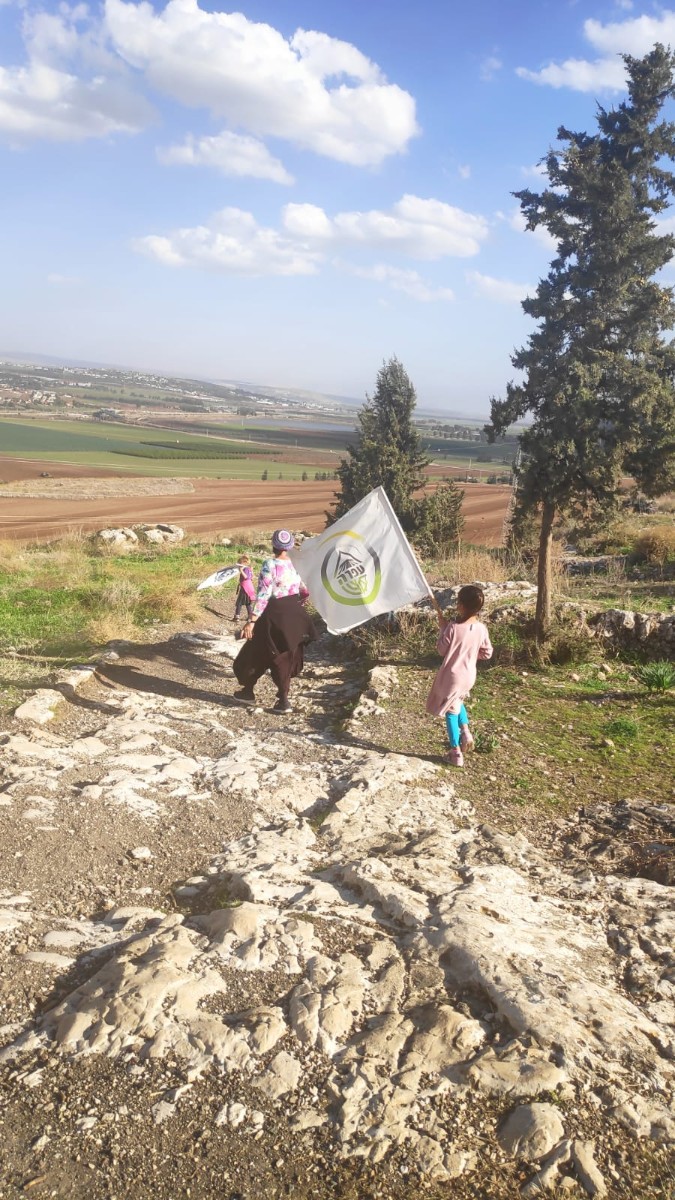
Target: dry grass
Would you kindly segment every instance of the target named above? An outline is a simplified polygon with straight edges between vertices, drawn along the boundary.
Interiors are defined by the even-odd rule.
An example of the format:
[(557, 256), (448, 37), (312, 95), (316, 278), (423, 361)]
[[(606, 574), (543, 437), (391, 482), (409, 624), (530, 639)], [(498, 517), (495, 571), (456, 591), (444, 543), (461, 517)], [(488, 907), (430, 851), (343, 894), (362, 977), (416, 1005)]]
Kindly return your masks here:
[(460, 547), (455, 555), (427, 561), (426, 566), (428, 573), (435, 579), (444, 581), (454, 585), (480, 581), (503, 582), (509, 579), (530, 577), (531, 568), (526, 567), (520, 557), (502, 549), (491, 550), (470, 546)]
[(675, 560), (675, 525), (665, 525), (655, 526), (641, 534), (636, 543), (635, 548), (636, 552), (640, 558), (653, 565), (663, 567), (668, 563)]
[(113, 611), (103, 613), (89, 620), (84, 631), (87, 641), (94, 645), (103, 645), (114, 640), (134, 640), (138, 635), (138, 627), (131, 612), (126, 611)]
[(31, 546), (10, 542), (0, 544), (0, 645), (11, 645), (25, 651), (58, 655), (87, 654), (92, 648), (113, 639), (137, 639), (141, 631), (160, 625), (200, 624), (203, 613), (203, 593), (196, 593), (197, 582), (238, 552), (238, 547), (225, 548), (216, 544), (142, 547), (136, 553), (120, 555), (99, 554), (87, 536), (74, 535), (48, 545)]
[(79, 534), (75, 533), (52, 544), (33, 546), (7, 541), (0, 542), (0, 572), (24, 576), (24, 586), (48, 589), (63, 586), (64, 581), (73, 587), (87, 582), (90, 577), (90, 563), (86, 553), (85, 539)]

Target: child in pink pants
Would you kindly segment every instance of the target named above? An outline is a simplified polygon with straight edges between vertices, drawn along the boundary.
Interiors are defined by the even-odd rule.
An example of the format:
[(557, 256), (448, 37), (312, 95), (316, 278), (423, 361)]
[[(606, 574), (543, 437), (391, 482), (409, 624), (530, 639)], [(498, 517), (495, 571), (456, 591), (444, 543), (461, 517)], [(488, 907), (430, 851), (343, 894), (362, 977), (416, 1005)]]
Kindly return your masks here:
[(449, 622), (439, 613), (440, 633), (437, 644), (438, 653), (443, 656), (443, 662), (437, 674), (427, 701), (426, 710), (430, 714), (444, 717), (450, 746), (448, 757), (449, 762), (456, 767), (464, 767), (463, 751), (474, 745), (464, 701), (476, 681), (477, 661), (491, 659), (493, 650), (486, 626), (476, 618), (484, 606), (484, 595), (481, 588), (471, 585), (460, 588), (457, 600), (457, 618)]

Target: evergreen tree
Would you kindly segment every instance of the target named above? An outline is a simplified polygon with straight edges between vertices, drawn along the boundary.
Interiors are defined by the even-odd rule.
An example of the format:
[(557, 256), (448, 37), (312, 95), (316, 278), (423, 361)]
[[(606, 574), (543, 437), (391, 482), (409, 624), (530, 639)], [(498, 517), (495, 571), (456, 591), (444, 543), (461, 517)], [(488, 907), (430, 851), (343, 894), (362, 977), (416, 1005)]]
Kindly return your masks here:
[(453, 480), (446, 480), (421, 501), (415, 538), (416, 544), (432, 555), (447, 555), (457, 548), (464, 525), (464, 519), (461, 512), (464, 493)]
[(557, 253), (534, 295), (523, 302), (523, 310), (539, 323), (526, 345), (512, 357), (513, 366), (524, 373), (523, 382), (508, 384), (505, 400), (493, 400), (488, 435), (491, 441), (530, 413), (533, 422), (520, 439), (523, 455), (517, 478), (514, 520), (516, 531), (534, 510), (540, 515), (536, 636), (542, 637), (550, 622), (551, 586), (550, 558), (554, 522), (563, 513), (588, 518), (608, 513), (615, 504), (623, 476), (629, 474), (643, 491), (653, 496), (672, 487), (675, 469), (675, 346), (667, 335), (675, 323), (674, 292), (653, 277), (674, 255), (675, 237), (660, 231), (654, 217), (666, 209), (675, 190), (675, 176), (666, 168), (675, 156), (675, 125), (659, 119), (664, 102), (675, 95), (673, 54), (659, 45), (641, 60), (626, 56), (628, 99), (609, 111), (599, 107), (595, 135), (558, 130), (559, 146), (545, 158), (549, 185), (540, 195), (527, 189), (516, 194), (529, 229), (545, 228), (557, 242)]
[(348, 459), (343, 459), (337, 472), (340, 488), (330, 519), (338, 519), (373, 489), (380, 486), (384, 488), (403, 527), (409, 531), (414, 529), (418, 515), (418, 504), (414, 495), (424, 484), (424, 469), (429, 461), (422, 452), (420, 438), (413, 424), (413, 415), (416, 405), (415, 390), (402, 364), (395, 357), (384, 363), (378, 373), (374, 395), (368, 398), (359, 413), (359, 423), (356, 442), (348, 446)]

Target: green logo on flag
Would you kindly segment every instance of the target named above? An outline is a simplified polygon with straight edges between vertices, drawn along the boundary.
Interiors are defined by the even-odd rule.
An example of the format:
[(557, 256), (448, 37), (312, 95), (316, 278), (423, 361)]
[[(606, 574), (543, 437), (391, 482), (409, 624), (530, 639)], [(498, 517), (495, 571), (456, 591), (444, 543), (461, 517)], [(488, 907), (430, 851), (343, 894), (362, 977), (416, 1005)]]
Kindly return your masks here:
[(354, 606), (372, 605), (381, 589), (381, 570), (379, 557), (360, 535), (352, 531), (330, 535), (327, 541), (333, 541), (324, 558), (321, 569), (322, 584), (331, 598), (339, 604)]

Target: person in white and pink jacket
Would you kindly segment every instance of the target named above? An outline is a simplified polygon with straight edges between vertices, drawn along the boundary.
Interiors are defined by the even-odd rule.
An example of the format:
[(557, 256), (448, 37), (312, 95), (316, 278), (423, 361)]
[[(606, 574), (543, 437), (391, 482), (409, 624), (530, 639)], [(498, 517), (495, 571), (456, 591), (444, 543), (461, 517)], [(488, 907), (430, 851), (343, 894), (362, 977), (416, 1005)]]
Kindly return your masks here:
[(457, 599), (457, 618), (448, 622), (439, 610), (438, 617), (441, 632), (437, 644), (438, 653), (443, 656), (443, 662), (436, 676), (427, 701), (426, 711), (432, 715), (444, 717), (450, 748), (447, 756), (450, 763), (457, 767), (464, 767), (463, 751), (473, 746), (473, 738), (469, 728), (468, 716), (464, 702), (476, 681), (477, 661), (491, 659), (493, 649), (486, 626), (476, 618), (484, 606), (484, 595), (482, 589), (474, 585), (461, 587)]

